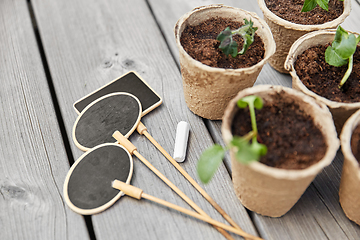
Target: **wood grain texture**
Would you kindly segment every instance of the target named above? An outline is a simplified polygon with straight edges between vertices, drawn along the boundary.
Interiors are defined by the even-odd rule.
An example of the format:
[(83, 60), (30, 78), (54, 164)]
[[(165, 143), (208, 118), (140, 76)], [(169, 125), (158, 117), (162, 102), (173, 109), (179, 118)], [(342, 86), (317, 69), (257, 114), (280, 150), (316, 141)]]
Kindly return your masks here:
[[(189, 121), (191, 130), (187, 158), (181, 166), (196, 180), (196, 163), (202, 151), (213, 143), (202, 120), (188, 110), (184, 101), (180, 73), (146, 2), (141, 0), (127, 1), (106, 0), (106, 1), (85, 0), (73, 1), (46, 1), (34, 0), (33, 4), (51, 74), (69, 138), (71, 134), (70, 130), (76, 118), (76, 114), (72, 108), (73, 102), (130, 70), (136, 71), (163, 99), (163, 104), (148, 114), (141, 120), (147, 127), (150, 134), (171, 154), (174, 146), (176, 126), (180, 120)], [(133, 239), (218, 239), (223, 237), (209, 225), (145, 201), (138, 202), (125, 197), (108, 210), (92, 217), (97, 239)], [(208, 204), (145, 137), (134, 133), (130, 138), (140, 153), (182, 190), (187, 195), (214, 219), (224, 222), (217, 212)], [(213, 182), (203, 187), (244, 230), (255, 236), (256, 232), (246, 211), (239, 203), (233, 192), (230, 176), (222, 165)], [(135, 158), (132, 184), (155, 196), (184, 207), (189, 208), (179, 197), (168, 188), (142, 164)], [(72, 151), (76, 159), (81, 153), (71, 142)]]
[[(278, 219), (265, 217), (253, 213), (253, 219), (262, 237), (266, 239), (358, 239), (360, 227), (348, 220), (343, 213), (338, 201), (338, 187), (342, 164), (342, 155), (338, 155), (333, 164), (324, 170), (315, 180), (292, 210), (283, 217)], [(161, 0), (149, 0), (150, 6), (161, 29), (166, 39), (172, 53), (178, 64), (178, 51), (175, 44), (173, 28), (178, 18), (195, 7), (203, 5), (212, 4), (218, 2), (209, 0), (205, 1), (173, 1), (169, 2)], [(255, 84), (268, 84), (283, 85), (291, 88), (291, 77), (287, 75), (278, 73), (266, 63)], [(352, 0), (352, 12), (342, 25), (346, 29), (358, 32), (360, 31), (360, 26), (358, 25), (360, 8), (357, 2)], [(222, 1), (223, 4), (236, 7), (255, 12), (262, 17), (262, 14), (255, 1), (230, 1)], [(216, 142), (224, 145), (221, 135), (221, 121), (215, 121), (205, 120), (211, 134)], [(231, 172), (230, 160), (227, 155), (225, 162), (230, 172)]]
[(1, 83), (0, 94), (0, 146), (0, 239), (88, 239), (88, 233), (83, 218), (69, 210), (64, 204), (62, 196), (62, 187), (65, 175), (69, 168), (69, 164), (59, 129), (46, 78), (30, 17), (27, 1), (12, 1), (5, 0), (0, 2), (0, 79)]

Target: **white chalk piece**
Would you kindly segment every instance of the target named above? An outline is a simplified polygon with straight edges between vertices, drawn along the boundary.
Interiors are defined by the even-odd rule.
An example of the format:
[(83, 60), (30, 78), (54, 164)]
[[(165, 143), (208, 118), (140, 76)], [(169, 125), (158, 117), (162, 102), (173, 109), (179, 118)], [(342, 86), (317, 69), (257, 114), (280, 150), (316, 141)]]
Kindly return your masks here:
[(185, 159), (187, 147), (188, 138), (189, 134), (190, 127), (188, 123), (184, 121), (182, 121), (178, 123), (176, 133), (175, 145), (173, 158), (178, 162), (183, 162)]

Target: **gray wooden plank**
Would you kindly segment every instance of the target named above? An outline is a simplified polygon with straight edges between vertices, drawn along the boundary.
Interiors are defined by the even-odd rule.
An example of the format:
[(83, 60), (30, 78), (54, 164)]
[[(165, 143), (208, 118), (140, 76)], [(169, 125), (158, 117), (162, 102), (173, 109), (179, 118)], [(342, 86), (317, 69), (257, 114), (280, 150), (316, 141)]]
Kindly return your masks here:
[(0, 2), (0, 80), (1, 84), (0, 93), (1, 106), (0, 111), (0, 231), (0, 239), (88, 239), (88, 233), (83, 218), (75, 214), (65, 207), (62, 197), (62, 186), (69, 164), (58, 125), (48, 86), (30, 18), (27, 1), (13, 1), (5, 0)]
[[(358, 239), (360, 228), (345, 217), (338, 203), (338, 187), (339, 175), (335, 174), (341, 171), (341, 156), (337, 156), (333, 164), (322, 172), (316, 179), (292, 210), (283, 217), (278, 219), (265, 217), (253, 213), (253, 218), (262, 237), (266, 239)], [(178, 64), (178, 51), (175, 44), (173, 28), (178, 18), (195, 7), (208, 4), (216, 3), (216, 1), (173, 1), (169, 2), (160, 0), (149, 0), (150, 4), (174, 57)], [(260, 74), (255, 84), (271, 84), (280, 85), (291, 87), (291, 77), (285, 74), (280, 74), (266, 64)], [(352, 3), (352, 12), (342, 25), (345, 28), (356, 32), (360, 31), (358, 23), (360, 10), (359, 6), (355, 0)], [(255, 12), (261, 16), (263, 16), (255, 1), (229, 1), (222, 1), (223, 4), (236, 7)], [(221, 121), (215, 121), (205, 120), (215, 141), (224, 145), (221, 135)], [(226, 155), (225, 162), (231, 173), (230, 159)]]
[[(196, 167), (197, 160), (203, 149), (211, 145), (212, 141), (203, 121), (187, 109), (183, 96), (180, 74), (177, 67), (145, 1), (117, 1), (113, 0), (101, 1), (69, 1), (43, 1), (35, 0), (33, 3), (47, 59), (67, 131), (69, 139), (71, 139), (71, 130), (77, 116), (72, 108), (73, 102), (130, 70), (136, 70), (165, 101), (161, 106), (145, 116), (142, 121), (147, 126), (150, 134), (172, 155), (175, 136), (176, 124), (182, 120), (189, 122), (191, 130), (186, 162), (181, 165), (196, 180)], [(222, 236), (211, 227), (203, 223), (145, 201), (137, 202), (126, 197), (121, 199), (109, 210), (92, 217), (97, 239), (134, 239), (218, 239)], [(204, 200), (145, 138), (135, 133), (129, 138), (144, 156), (211, 216), (220, 221), (225, 222), (214, 209)], [(203, 187), (239, 225), (252, 234), (256, 232), (246, 211), (239, 203), (233, 192), (229, 175), (222, 165), (213, 182)], [(135, 170), (132, 184), (143, 189), (148, 193), (185, 207), (188, 206), (135, 158)], [(71, 143), (73, 155), (77, 158), (82, 152)]]

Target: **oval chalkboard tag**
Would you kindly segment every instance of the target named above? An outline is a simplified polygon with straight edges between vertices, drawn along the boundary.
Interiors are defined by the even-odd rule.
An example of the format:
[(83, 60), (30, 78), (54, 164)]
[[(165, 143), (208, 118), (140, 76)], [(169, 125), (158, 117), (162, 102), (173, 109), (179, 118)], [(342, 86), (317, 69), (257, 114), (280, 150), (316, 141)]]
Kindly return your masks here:
[(123, 193), (112, 187), (112, 182), (116, 179), (130, 184), (133, 171), (133, 161), (131, 155), (125, 148), (118, 144), (112, 143), (107, 143), (98, 146), (85, 153), (73, 164), (66, 177), (64, 185), (64, 197), (67, 204), (73, 211), (83, 215), (89, 215), (98, 213), (105, 210), (114, 204), (123, 194)]
[(114, 141), (112, 134), (117, 130), (121, 132), (125, 137), (129, 137), (136, 128), (140, 121), (142, 110), (140, 102), (134, 95), (123, 92), (119, 92), (106, 95), (94, 101), (85, 108), (78, 117), (73, 128), (73, 139), (77, 147), (84, 151), (86, 151), (100, 144), (107, 143), (113, 143)]

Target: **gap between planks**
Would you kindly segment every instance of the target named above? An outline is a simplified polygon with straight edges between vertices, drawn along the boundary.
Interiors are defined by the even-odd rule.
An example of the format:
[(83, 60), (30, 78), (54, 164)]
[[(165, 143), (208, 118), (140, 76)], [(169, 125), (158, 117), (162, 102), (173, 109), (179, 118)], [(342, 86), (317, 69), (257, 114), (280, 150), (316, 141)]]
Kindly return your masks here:
[[(70, 142), (68, 138), (66, 133), (66, 129), (60, 109), (58, 101), (52, 79), (45, 52), (43, 46), (40, 34), (37, 26), (38, 26), (36, 19), (35, 13), (33, 9), (32, 4), (30, 0), (28, 0), (27, 3), (33, 29), (41, 59), (50, 92), (52, 103), (55, 109), (56, 117), (58, 123), (66, 153), (70, 167), (74, 162), (74, 158), (70, 146)], [(83, 216), (84, 220), (86, 224), (90, 240), (96, 240), (96, 238), (92, 222), (91, 216)]]

